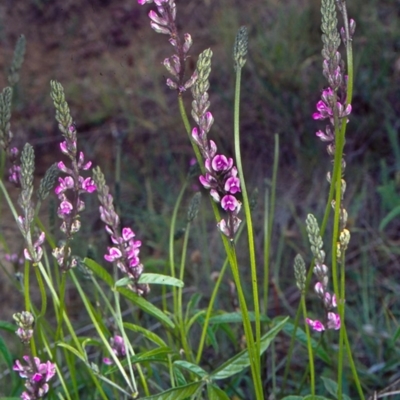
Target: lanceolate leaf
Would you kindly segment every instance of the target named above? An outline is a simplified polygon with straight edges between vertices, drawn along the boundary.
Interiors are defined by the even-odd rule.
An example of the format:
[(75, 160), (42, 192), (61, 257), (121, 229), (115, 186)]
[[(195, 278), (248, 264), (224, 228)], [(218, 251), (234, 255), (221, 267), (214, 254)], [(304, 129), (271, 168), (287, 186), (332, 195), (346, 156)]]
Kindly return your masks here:
[[(210, 375), (212, 379), (216, 380), (220, 379), (224, 379), (241, 372), (250, 365), (250, 362), (247, 350), (244, 350), (226, 362)], [(287, 317), (274, 326), (261, 338), (260, 349), (260, 355), (267, 349), (272, 341), (275, 337), (281, 330), (288, 319)]]
[(114, 281), (111, 275), (99, 264), (93, 260), (88, 258), (84, 258), (84, 264), (92, 271), (102, 280), (110, 287), (114, 287)]
[(205, 382), (199, 381), (197, 382), (191, 383), (187, 385), (171, 389), (153, 396), (142, 398), (142, 400), (185, 400), (199, 391)]
[(202, 378), (203, 378), (209, 374), (203, 369), (199, 366), (195, 364), (183, 360), (179, 360), (174, 362), (174, 365), (178, 366), (191, 372)]
[[(323, 377), (320, 378), (324, 381), (324, 385), (326, 389), (330, 394), (336, 398), (338, 398), (338, 383), (329, 378)], [(345, 400), (350, 400), (350, 399), (347, 395), (343, 394), (342, 395), (342, 399)]]
[(135, 304), (141, 309), (145, 312), (153, 316), (163, 323), (167, 325), (173, 329), (175, 325), (167, 316), (166, 314), (149, 302), (140, 296), (128, 289), (123, 287), (118, 287), (117, 289), (119, 293), (120, 293)]
[(152, 273), (144, 273), (140, 276), (139, 283), (142, 284), (152, 284), (165, 285), (179, 287), (183, 287), (184, 285), (183, 281), (179, 279), (169, 276), (160, 274)]
[[(233, 312), (231, 313), (225, 313), (211, 317), (209, 321), (210, 324), (215, 324), (236, 323), (243, 323), (243, 319), (242, 314), (241, 312)], [(251, 322), (255, 322), (255, 316), (254, 312), (249, 312), (248, 315)], [(260, 320), (263, 322), (269, 322), (270, 320), (271, 319), (265, 316), (260, 316)]]
[(166, 347), (167, 346), (165, 342), (157, 335), (153, 332), (146, 329), (140, 326), (130, 323), (123, 323), (124, 327), (129, 330), (140, 333), (141, 334), (146, 338), (162, 347)]
[(217, 386), (213, 384), (209, 384), (208, 386), (207, 384), (207, 389), (208, 399), (211, 400), (230, 400), (228, 395), (222, 390)]
[(0, 330), (4, 330), (12, 333), (16, 333), (15, 332), (18, 328), (15, 324), (5, 321), (0, 321)]

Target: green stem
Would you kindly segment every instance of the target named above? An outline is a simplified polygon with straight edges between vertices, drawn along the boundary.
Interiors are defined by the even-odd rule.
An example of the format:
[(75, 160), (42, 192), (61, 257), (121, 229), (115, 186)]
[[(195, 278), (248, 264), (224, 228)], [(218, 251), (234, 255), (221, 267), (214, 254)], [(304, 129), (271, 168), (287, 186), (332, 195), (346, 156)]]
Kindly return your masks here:
[[(235, 147), (236, 163), (240, 180), (242, 195), (247, 225), (248, 241), (250, 261), (251, 276), (255, 317), (255, 327), (256, 337), (255, 342), (257, 354), (260, 354), (261, 335), (260, 318), (260, 312), (257, 275), (254, 239), (252, 220), (250, 206), (244, 176), (242, 162), (240, 144), (239, 119), (240, 111), (240, 102), (241, 68), (238, 67), (236, 71), (235, 97), (234, 110), (234, 143)], [(256, 367), (260, 373), (260, 362), (258, 357)]]
[[(171, 219), (170, 225), (169, 242), (169, 255), (170, 271), (171, 277), (176, 277), (175, 270), (175, 261), (174, 240), (176, 228), (177, 215), (181, 205), (182, 199), (187, 187), (188, 181), (186, 180), (179, 193), (173, 212)], [(173, 305), (174, 315), (179, 315), (179, 308), (177, 291), (176, 287), (172, 286), (173, 298)]]
[[(248, 310), (241, 282), (235, 251), (227, 237), (222, 234), (221, 235), (225, 251), (227, 255), (238, 294), (240, 308), (242, 313), (245, 335), (248, 347), (251, 371), (256, 394), (256, 399), (260, 400), (264, 399), (259, 364), (259, 353), (257, 354), (255, 346), (253, 332), (248, 314)], [(178, 100), (180, 112), (188, 135), (203, 174), (205, 170), (200, 152), (196, 145), (192, 142), (190, 135), (190, 126), (183, 103), (181, 95), (179, 95)], [(212, 206), (216, 221), (221, 221), (220, 213), (216, 204), (210, 197), (210, 201)]]
[[(193, 361), (193, 355), (191, 350), (188, 344), (187, 337), (187, 333), (185, 327), (185, 321), (183, 317), (182, 292), (182, 287), (178, 287), (178, 307), (177, 311), (178, 321), (181, 339), (181, 341), (186, 357), (188, 361)], [(186, 259), (188, 242), (190, 227), (190, 222), (188, 222), (186, 227), (182, 249), (181, 263), (180, 268), (179, 278), (182, 282), (184, 278), (185, 267), (185, 263)]]
[(268, 192), (266, 189), (265, 202), (265, 211), (266, 215), (265, 220), (266, 220), (264, 232), (265, 239), (264, 248), (264, 288), (263, 292), (264, 302), (263, 312), (267, 314), (268, 310), (269, 279), (270, 255), (271, 245), (271, 241), (274, 217), (275, 213), (276, 191), (277, 179), (277, 175), (279, 160), (279, 135), (275, 134), (274, 139), (275, 137), (274, 158), (271, 190), (270, 203), (269, 208), (268, 206), (269, 200), (268, 196)]
[[(315, 374), (314, 359), (312, 345), (312, 341), (308, 324), (305, 324), (305, 327), (307, 339), (307, 346), (309, 358), (309, 363), (311, 392), (312, 396), (315, 396)], [(301, 297), (301, 306), (304, 320), (305, 320), (307, 316), (307, 312), (304, 292), (302, 292)]]

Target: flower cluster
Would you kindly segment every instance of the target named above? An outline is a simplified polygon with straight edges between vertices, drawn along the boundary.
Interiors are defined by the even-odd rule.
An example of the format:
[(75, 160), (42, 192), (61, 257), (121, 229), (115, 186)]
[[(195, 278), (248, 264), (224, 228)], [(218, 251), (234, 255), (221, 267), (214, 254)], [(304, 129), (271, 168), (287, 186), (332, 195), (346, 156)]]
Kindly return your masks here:
[[(80, 228), (80, 222), (78, 218), (78, 213), (84, 210), (85, 205), (80, 196), (83, 193), (91, 193), (95, 191), (96, 187), (91, 177), (85, 178), (80, 175), (80, 170), (89, 170), (92, 164), (90, 161), (85, 163), (83, 151), (79, 153), (78, 161), (76, 158), (77, 154), (76, 147), (76, 127), (72, 124), (69, 128), (70, 135), (60, 145), (61, 152), (67, 155), (73, 161), (72, 169), (65, 166), (62, 161), (58, 163), (58, 169), (68, 175), (66, 177), (58, 179), (59, 185), (55, 188), (55, 192), (60, 202), (57, 212), (58, 216), (63, 220), (62, 224), (60, 228), (62, 232), (68, 235), (76, 233)], [(68, 190), (71, 195), (70, 197), (67, 196)]]
[(149, 291), (149, 286), (146, 284), (140, 284), (139, 280), (144, 268), (140, 260), (139, 256), (141, 241), (135, 239), (135, 234), (130, 227), (126, 227), (120, 228), (120, 219), (113, 206), (113, 198), (109, 191), (109, 189), (105, 182), (104, 176), (98, 167), (93, 172), (93, 177), (97, 187), (98, 192), (98, 196), (101, 206), (99, 207), (101, 220), (106, 224), (105, 228), (114, 246), (108, 248), (108, 252), (104, 257), (108, 262), (115, 263), (122, 273), (132, 280), (132, 284), (129, 285), (129, 288), (140, 295), (146, 295)]
[[(324, 45), (322, 50), (323, 62), (323, 74), (328, 81), (329, 87), (322, 92), (321, 100), (318, 101), (316, 106), (317, 112), (313, 114), (313, 119), (318, 120), (329, 119), (330, 125), (326, 125), (325, 132), (320, 130), (315, 133), (322, 141), (329, 142), (328, 149), (328, 153), (332, 156), (334, 152), (335, 128), (340, 129), (342, 122), (348, 123), (347, 117), (351, 112), (352, 108), (347, 97), (347, 77), (345, 73), (344, 63), (338, 50), (340, 43), (340, 37), (337, 28), (337, 21), (335, 7), (333, 0), (325, 0), (322, 5), (323, 21), (321, 28), (323, 32), (322, 39)], [(349, 20), (349, 40), (351, 40), (355, 30), (355, 24), (354, 20)], [(345, 37), (343, 28), (341, 32), (344, 44), (347, 45), (348, 41)]]
[(320, 233), (317, 221), (313, 215), (309, 214), (306, 220), (306, 226), (309, 239), (311, 246), (311, 250), (315, 259), (314, 273), (318, 280), (314, 287), (315, 292), (321, 300), (326, 316), (326, 323), (308, 318), (305, 319), (307, 323), (314, 331), (323, 331), (327, 328), (336, 330), (340, 329), (341, 323), (340, 316), (333, 311), (337, 306), (336, 298), (335, 294), (331, 294), (328, 290), (328, 284), (329, 280), (328, 275), (328, 267), (324, 264), (325, 258), (325, 253), (323, 249), (323, 242)]
[(232, 240), (241, 222), (237, 216), (241, 208), (241, 203), (235, 196), (241, 191), (237, 168), (234, 165), (233, 158), (228, 158), (224, 155), (218, 154), (216, 145), (214, 141), (208, 140), (207, 135), (214, 121), (212, 114), (208, 109), (210, 104), (208, 94), (209, 83), (208, 79), (211, 68), (211, 63), (212, 51), (208, 49), (199, 55), (197, 66), (197, 79), (192, 88), (193, 101), (192, 104), (192, 115), (198, 127), (194, 127), (192, 131), (192, 138), (199, 148), (204, 159), (205, 175), (200, 176), (199, 180), (204, 187), (209, 190), (212, 197), (228, 214), (227, 220), (223, 219), (218, 223), (218, 227), (223, 234)]
[(91, 193), (95, 191), (96, 187), (92, 179), (81, 176), (81, 171), (85, 171), (91, 168), (91, 162), (85, 162), (85, 157), (83, 152), (77, 152), (77, 131), (70, 115), (68, 104), (66, 103), (63, 88), (58, 82), (52, 81), (51, 86), (52, 90), (51, 94), (56, 110), (56, 118), (59, 123), (59, 127), (65, 140), (60, 145), (61, 152), (67, 156), (71, 163), (71, 168), (68, 168), (62, 161), (57, 164), (59, 170), (67, 175), (64, 178), (60, 177), (55, 192), (60, 202), (57, 213), (62, 222), (60, 229), (66, 236), (67, 242), (64, 246), (56, 247), (53, 251), (53, 255), (64, 272), (76, 265), (76, 260), (68, 260), (70, 253), (68, 242), (75, 233), (79, 231), (81, 224), (79, 218), (79, 213), (84, 210), (85, 204), (81, 197), (82, 193)]
[(27, 344), (29, 343), (33, 335), (34, 318), (32, 314), (33, 313), (31, 313), (27, 311), (22, 311), (24, 312), (13, 314), (13, 318), (16, 322), (18, 326), (18, 328), (16, 332), (17, 336), (20, 338), (22, 343)]
[(23, 211), (23, 215), (18, 216), (16, 222), (24, 238), (27, 247), (24, 250), (24, 255), (25, 259), (31, 261), (36, 264), (41, 260), (43, 253), (41, 245), (44, 243), (45, 237), (45, 232), (37, 232), (37, 239), (33, 244), (31, 229), (35, 214), (34, 207), (32, 200), (33, 189), (33, 178), (35, 163), (35, 157), (33, 147), (28, 143), (26, 143), (21, 154), (21, 165), (19, 171), (19, 178), (21, 187), (21, 191), (18, 200), (18, 202)]
[[(110, 344), (113, 351), (116, 356), (117, 357), (121, 359), (125, 357), (126, 357), (126, 349), (125, 344), (123, 338), (119, 335), (113, 335), (115, 336), (110, 339)], [(113, 363), (113, 361), (109, 358), (105, 357), (104, 359), (103, 357), (103, 362), (108, 365), (114, 364)]]
[(26, 389), (20, 397), (24, 400), (34, 400), (42, 398), (49, 392), (49, 382), (56, 373), (55, 365), (49, 361), (42, 363), (38, 357), (31, 357), (27, 355), (22, 357), (26, 363), (25, 367), (18, 359), (14, 365), (13, 370), (18, 372), (21, 378), (26, 379), (25, 387)]
[[(182, 92), (191, 87), (196, 79), (196, 73), (192, 74), (191, 78), (185, 81), (185, 63), (188, 56), (188, 53), (192, 45), (192, 39), (190, 34), (185, 33), (182, 40), (179, 35), (175, 21), (176, 17), (176, 4), (174, 0), (154, 0), (155, 4), (157, 8), (157, 12), (152, 9), (149, 13), (150, 22), (152, 29), (158, 33), (165, 34), (170, 36), (169, 42), (175, 48), (175, 54), (167, 58), (163, 61), (163, 65), (173, 77), (167, 79), (166, 83), (171, 89), (175, 89)], [(154, 2), (152, 0), (138, 0), (138, 4), (142, 5)]]

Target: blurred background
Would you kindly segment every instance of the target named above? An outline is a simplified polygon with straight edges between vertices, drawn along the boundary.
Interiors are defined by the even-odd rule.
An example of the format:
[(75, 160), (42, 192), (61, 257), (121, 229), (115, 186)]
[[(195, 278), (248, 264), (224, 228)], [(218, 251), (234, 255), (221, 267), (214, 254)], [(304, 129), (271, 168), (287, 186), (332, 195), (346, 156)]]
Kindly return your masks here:
[[(101, 166), (111, 186), (115, 181), (115, 142), (112, 131), (122, 134), (122, 156), (120, 208), (124, 220), (131, 224), (144, 243), (143, 254), (151, 260), (166, 260), (170, 217), (179, 191), (187, 175), (193, 154), (178, 111), (176, 93), (165, 86), (167, 72), (160, 63), (174, 52), (165, 35), (156, 34), (150, 27), (147, 13), (154, 5), (139, 6), (135, 0), (26, 0), (22, 1), (2, 0), (0, 7), (0, 64), (4, 73), (0, 78), (0, 87), (4, 88), (16, 41), (22, 33), (27, 39), (26, 53), (15, 95), (11, 127), (17, 148), (27, 141), (35, 147), (38, 179), (52, 163), (61, 159), (58, 144), (61, 140), (50, 95), (50, 79), (62, 83), (78, 132), (78, 144), (88, 159)], [(190, 32), (194, 42), (188, 62), (188, 74), (195, 69), (198, 54), (209, 46), (214, 53), (209, 92), (215, 122), (210, 134), (224, 154), (233, 155), (233, 118), (234, 78), (232, 48), (238, 27), (246, 25), (249, 31), (249, 52), (242, 79), (241, 124), (242, 153), (248, 190), (258, 189), (258, 202), (254, 212), (260, 271), (262, 267), (264, 196), (270, 185), (273, 161), (274, 135), (278, 134), (280, 143), (277, 203), (273, 239), (270, 316), (281, 314), (294, 315), (299, 296), (293, 278), (293, 258), (299, 251), (307, 261), (311, 260), (304, 222), (310, 211), (321, 221), (328, 193), (325, 175), (332, 165), (324, 145), (314, 134), (326, 125), (310, 118), (327, 82), (322, 75), (320, 2), (315, 0), (177, 0), (177, 23), (181, 33)], [(345, 201), (352, 238), (347, 260), (349, 329), (354, 333), (355, 357), (361, 361), (365, 381), (378, 390), (399, 374), (399, 348), (396, 344), (399, 322), (400, 267), (399, 263), (400, 167), (400, 0), (348, 0), (348, 14), (357, 24), (353, 42), (355, 87), (345, 149), (347, 190)], [(188, 280), (207, 297), (212, 287), (212, 272), (219, 269), (223, 255), (209, 205), (204, 200), (202, 212), (203, 219), (194, 233)], [(1, 226), (6, 238), (3, 251), (21, 253), (23, 242), (10, 220), (2, 216)], [(88, 199), (86, 233), (103, 229), (98, 219), (96, 202)], [(1, 318), (8, 318), (21, 301), (20, 295), (4, 286), (3, 296), (13, 300), (0, 314)], [(194, 178), (185, 203), (199, 186)], [(93, 240), (80, 242), (84, 256)], [(190, 111), (191, 95), (188, 91), (183, 98)], [(186, 208), (181, 213), (181, 226), (185, 224)], [(310, 306), (319, 302), (310, 292)], [(244, 239), (243, 264), (247, 265)], [(10, 272), (13, 268), (6, 262), (1, 263)], [(210, 250), (203, 254), (203, 244)]]

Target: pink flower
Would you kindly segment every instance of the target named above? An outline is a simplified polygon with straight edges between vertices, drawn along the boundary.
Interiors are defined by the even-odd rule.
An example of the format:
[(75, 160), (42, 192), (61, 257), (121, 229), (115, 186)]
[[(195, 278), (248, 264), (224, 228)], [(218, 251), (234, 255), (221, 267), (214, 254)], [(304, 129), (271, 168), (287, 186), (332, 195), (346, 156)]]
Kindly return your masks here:
[[(217, 155), (212, 159), (211, 164), (212, 169), (216, 172), (227, 171), (231, 169), (233, 165), (233, 159), (231, 158), (228, 159), (226, 156), (222, 155)], [(206, 160), (206, 167), (208, 170), (207, 165), (207, 161), (210, 162), (208, 161), (210, 160)]]
[(122, 257), (122, 253), (121, 252), (118, 248), (114, 247), (109, 247), (108, 250), (108, 254), (104, 255), (105, 260), (106, 260), (110, 262), (114, 262), (114, 261), (119, 259)]
[(333, 312), (328, 312), (328, 316), (327, 314), (328, 320), (327, 325), (328, 329), (330, 329), (339, 330), (341, 325), (340, 315)]
[(230, 195), (225, 195), (221, 200), (221, 205), (224, 210), (233, 212), (236, 211), (239, 206), (239, 202), (238, 201), (234, 196)]
[(325, 329), (324, 325), (318, 320), (312, 320), (308, 318), (306, 318), (306, 321), (309, 326), (314, 330), (320, 332), (324, 331)]
[(234, 194), (241, 191), (240, 186), (240, 181), (237, 177), (233, 177), (233, 176), (226, 180), (224, 187), (224, 190), (229, 193)]

